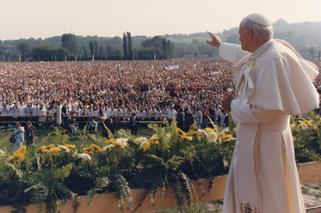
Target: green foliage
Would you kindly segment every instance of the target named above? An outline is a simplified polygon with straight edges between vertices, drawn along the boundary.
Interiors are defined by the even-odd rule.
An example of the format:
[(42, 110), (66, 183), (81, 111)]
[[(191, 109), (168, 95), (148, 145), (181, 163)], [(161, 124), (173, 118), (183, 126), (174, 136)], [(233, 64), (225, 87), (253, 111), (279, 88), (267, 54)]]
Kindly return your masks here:
[(296, 159), (298, 162), (321, 161), (321, 124), (320, 117), (315, 115), (314, 113), (310, 113), (305, 117), (291, 117), (291, 124), (295, 148)]
[(112, 177), (113, 181), (112, 181), (114, 189), (115, 189), (116, 193), (116, 197), (118, 200), (118, 205), (122, 210), (125, 202), (129, 208), (132, 209), (133, 209), (133, 200), (132, 193), (127, 181), (121, 174), (117, 173), (116, 173), (112, 175)]
[(132, 60), (133, 58), (133, 42), (132, 37), (130, 32), (127, 32), (128, 46), (128, 54), (127, 59)]
[(78, 50), (78, 44), (76, 35), (72, 34), (68, 33), (70, 34), (63, 34), (61, 37), (61, 41), (62, 47), (69, 51), (70, 54), (74, 56), (77, 54)]
[(31, 57), (32, 55), (32, 48), (30, 44), (31, 43), (26, 42), (22, 42), (17, 45), (17, 49), (20, 51), (21, 57), (23, 61)]
[(31, 197), (30, 201), (36, 203), (40, 204), (39, 207), (42, 208), (42, 205), (45, 204), (46, 210), (47, 212), (52, 213), (58, 212), (58, 207), (57, 203), (58, 199), (65, 201), (65, 202), (73, 197), (73, 193), (66, 186), (62, 181), (67, 177), (68, 177), (71, 171), (73, 164), (68, 164), (61, 167), (57, 167), (57, 163), (53, 162), (49, 168), (43, 169), (36, 171), (31, 172), (33, 173), (27, 172), (29, 173), (25, 180), (26, 184), (30, 186), (23, 192), (29, 193)]
[[(202, 178), (210, 178), (227, 173), (231, 161), (235, 143), (234, 128), (224, 129), (216, 127), (198, 130), (195, 125), (187, 132), (178, 129), (175, 121), (171, 123), (165, 122), (161, 125), (153, 124), (149, 125), (152, 137), (137, 137), (124, 130), (118, 131), (107, 139), (100, 136), (81, 132), (76, 135), (68, 135), (61, 127), (50, 131), (44, 130), (36, 133), (36, 146), (28, 148), (24, 161), (9, 161), (12, 152), (8, 144), (8, 136), (12, 132), (4, 130), (0, 133), (0, 205), (34, 203), (39, 204), (39, 211), (59, 212), (58, 200), (66, 201), (72, 199), (75, 212), (79, 206), (78, 196), (87, 194), (93, 200), (97, 193), (114, 192), (121, 209), (128, 208), (133, 209), (132, 188), (147, 188), (153, 203), (156, 194), (164, 190), (168, 187), (173, 187), (179, 211), (186, 212), (185, 207), (193, 202), (194, 190), (190, 181)], [(314, 114), (310, 114), (305, 117), (294, 117), (290, 120), (294, 138), (295, 150), (298, 162), (304, 162), (321, 159), (321, 138), (320, 117)]]
[(97, 41), (93, 40), (92, 39), (89, 43), (89, 47), (90, 53), (93, 59), (94, 59), (94, 57), (98, 51), (98, 46)]
[(105, 192), (107, 187), (109, 186), (110, 182), (110, 180), (106, 177), (100, 177), (96, 179), (95, 184), (88, 192), (89, 198), (90, 196), (89, 203), (91, 203), (92, 202), (95, 195), (97, 195), (97, 193)]
[(124, 32), (123, 37), (123, 59), (126, 59), (124, 60), (128, 59), (128, 38), (126, 34)]
[(51, 46), (41, 46), (34, 48), (32, 51), (32, 56), (33, 60), (38, 61), (56, 61), (54, 60), (60, 61), (64, 60), (67, 55), (68, 57), (68, 53), (66, 49), (62, 48), (55, 47)]

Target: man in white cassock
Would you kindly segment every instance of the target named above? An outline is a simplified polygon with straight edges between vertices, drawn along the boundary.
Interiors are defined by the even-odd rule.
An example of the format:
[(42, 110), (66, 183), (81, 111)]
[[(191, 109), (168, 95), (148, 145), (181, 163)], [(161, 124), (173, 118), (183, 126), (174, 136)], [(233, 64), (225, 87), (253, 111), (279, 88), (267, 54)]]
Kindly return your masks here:
[(227, 97), (223, 103), (226, 109), (230, 107), (233, 119), (237, 124), (237, 141), (234, 151), (227, 182), (224, 199), (223, 213), (301, 213), (305, 212), (303, 197), (301, 191), (299, 178), (295, 160), (293, 141), (291, 130), (289, 126), (290, 115), (297, 115), (306, 113), (319, 106), (319, 96), (312, 82), (318, 74), (318, 69), (314, 64), (302, 58), (287, 41), (272, 39), (273, 31), (271, 23), (266, 17), (258, 14), (251, 14), (243, 19), (239, 28), (241, 46), (222, 42), (218, 36), (210, 33), (212, 40), (207, 42), (215, 47), (219, 48), (219, 56), (233, 64), (233, 77), (235, 81), (235, 98)]

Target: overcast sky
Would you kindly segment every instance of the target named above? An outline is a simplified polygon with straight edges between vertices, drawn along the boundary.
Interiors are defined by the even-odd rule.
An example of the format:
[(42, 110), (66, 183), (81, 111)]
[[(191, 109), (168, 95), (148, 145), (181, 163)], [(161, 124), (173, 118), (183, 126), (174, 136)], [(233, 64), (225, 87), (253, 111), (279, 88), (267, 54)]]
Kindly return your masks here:
[(149, 35), (183, 33), (185, 34), (197, 32), (211, 31), (216, 32), (233, 27), (237, 26), (243, 17), (253, 12), (265, 14), (274, 22), (281, 18), (289, 22), (317, 21), (321, 21), (321, 0), (0, 0), (1, 4), (0, 9), (0, 40), (35, 37), (36, 38), (44, 38), (70, 32), (79, 35), (116, 36), (121, 36), (122, 32), (129, 31), (134, 35)]

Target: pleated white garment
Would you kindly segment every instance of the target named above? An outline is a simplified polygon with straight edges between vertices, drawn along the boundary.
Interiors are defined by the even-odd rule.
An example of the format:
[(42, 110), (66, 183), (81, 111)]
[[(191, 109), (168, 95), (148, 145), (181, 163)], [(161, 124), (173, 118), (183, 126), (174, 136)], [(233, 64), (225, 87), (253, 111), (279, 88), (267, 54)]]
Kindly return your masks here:
[(250, 54), (241, 50), (240, 46), (224, 43), (220, 46), (220, 57), (234, 63), (234, 74), (237, 97), (231, 102), (232, 119), (238, 124), (237, 133), (237, 144), (235, 148), (225, 191), (223, 213), (304, 213), (305, 209), (295, 159), (292, 135), (289, 125), (290, 115), (302, 114), (317, 108), (319, 103), (319, 96), (311, 81), (319, 74), (316, 68), (297, 54), (289, 44), (283, 41), (269, 40), (254, 52)]

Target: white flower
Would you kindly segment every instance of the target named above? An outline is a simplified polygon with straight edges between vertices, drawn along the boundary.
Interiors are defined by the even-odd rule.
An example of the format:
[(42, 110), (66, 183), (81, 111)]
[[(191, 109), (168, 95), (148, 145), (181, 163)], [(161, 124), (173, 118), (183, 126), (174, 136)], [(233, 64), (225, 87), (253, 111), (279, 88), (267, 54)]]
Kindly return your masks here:
[(145, 137), (138, 137), (140, 138), (136, 138), (134, 141), (135, 144), (140, 145), (140, 144), (148, 142), (148, 139)]
[(70, 149), (63, 145), (58, 145), (58, 147), (59, 147), (68, 153), (71, 151)]
[(91, 160), (91, 156), (90, 155), (85, 153), (80, 153), (82, 154), (78, 154), (78, 157), (84, 160), (86, 160), (90, 161)]
[(117, 138), (116, 141), (122, 143), (127, 143), (128, 141), (128, 139), (123, 137), (119, 138)]
[(115, 145), (114, 144), (110, 144), (108, 145), (103, 147), (104, 152), (105, 151), (115, 147)]
[(149, 139), (152, 140), (159, 140), (159, 138), (157, 134), (153, 134), (151, 138)]
[(0, 150), (0, 157), (4, 156), (5, 154), (5, 153), (1, 148)]
[(218, 134), (214, 131), (207, 133), (206, 138), (206, 140), (210, 143), (216, 142), (218, 138)]
[(203, 129), (198, 129), (197, 131), (202, 134), (207, 135), (207, 132)]
[(129, 139), (125, 138), (121, 137), (123, 138), (118, 138), (117, 137), (116, 142), (122, 144), (126, 147), (128, 146), (128, 142), (127, 144), (128, 140)]

